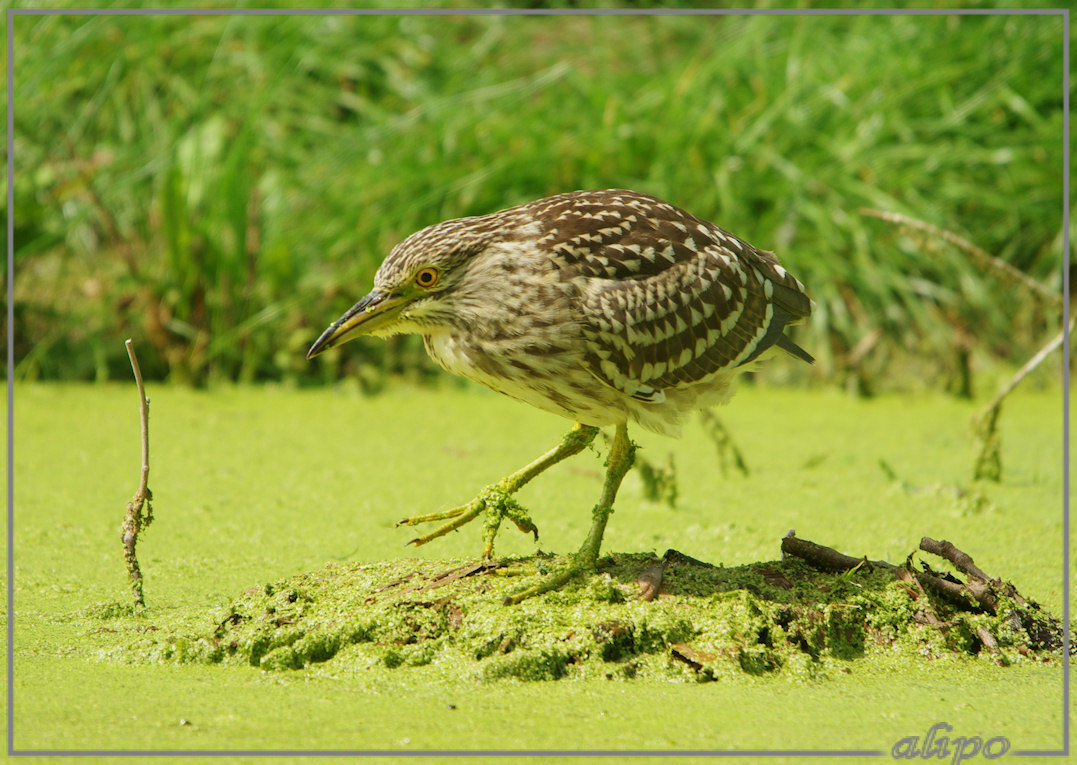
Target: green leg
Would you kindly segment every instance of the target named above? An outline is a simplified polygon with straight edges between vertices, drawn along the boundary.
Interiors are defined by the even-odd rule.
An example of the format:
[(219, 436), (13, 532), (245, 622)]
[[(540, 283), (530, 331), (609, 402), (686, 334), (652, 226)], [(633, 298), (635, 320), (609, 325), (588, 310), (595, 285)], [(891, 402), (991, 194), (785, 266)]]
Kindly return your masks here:
[(446, 511), (405, 518), (395, 525), (412, 525), (445, 520), (449, 521), (429, 533), (409, 541), (410, 545), (421, 545), (459, 528), (485, 512), (486, 517), (483, 526), (483, 557), (488, 558), (492, 556), (494, 539), (502, 520), (507, 517), (523, 532), (539, 535), (526, 510), (510, 496), (542, 472), (561, 461), (580, 452), (592, 442), (598, 433), (598, 428), (577, 423), (563, 438), (559, 445), (532, 462), (493, 485), (487, 487), (476, 497), (468, 503)]
[(568, 566), (534, 586), (508, 596), (503, 600), (506, 605), (516, 604), (530, 597), (555, 590), (578, 576), (594, 571), (607, 521), (613, 509), (613, 503), (622, 480), (633, 463), (635, 447), (628, 438), (626, 425), (622, 424), (617, 427), (607, 462), (607, 471), (600, 500), (592, 510), (593, 523), (585, 541)]

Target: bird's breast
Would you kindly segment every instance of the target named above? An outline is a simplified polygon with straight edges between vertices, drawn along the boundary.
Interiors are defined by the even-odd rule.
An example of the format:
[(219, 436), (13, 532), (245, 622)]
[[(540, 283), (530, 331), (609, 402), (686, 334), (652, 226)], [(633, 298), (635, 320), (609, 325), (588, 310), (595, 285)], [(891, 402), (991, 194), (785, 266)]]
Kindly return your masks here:
[(597, 380), (585, 367), (582, 340), (568, 342), (567, 333), (551, 333), (548, 339), (539, 331), (523, 337), (479, 338), (463, 333), (444, 332), (424, 336), (425, 344), (432, 358), (447, 370), (493, 390), (549, 412), (588, 424), (601, 426), (625, 422), (628, 416), (622, 403), (623, 395)]

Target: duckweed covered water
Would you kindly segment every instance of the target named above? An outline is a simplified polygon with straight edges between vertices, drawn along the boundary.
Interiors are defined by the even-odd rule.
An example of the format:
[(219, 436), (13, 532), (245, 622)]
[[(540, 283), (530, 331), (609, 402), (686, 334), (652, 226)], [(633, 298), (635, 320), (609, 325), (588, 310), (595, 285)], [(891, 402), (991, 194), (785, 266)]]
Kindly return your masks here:
[[(403, 545), (415, 532), (393, 527), (396, 518), (458, 504), (557, 441), (565, 427), (558, 419), (482, 391), (403, 390), (373, 399), (338, 391), (151, 389), (151, 481), (157, 518), (139, 545), (149, 609), (133, 614), (117, 530), (139, 477), (137, 396), (128, 386), (24, 386), (16, 389), (14, 741), (22, 749), (480, 749), (485, 748), (624, 749), (888, 748), (944, 719), (963, 736), (1008, 736), (1015, 750), (1057, 748), (1063, 714), (1059, 653), (1022, 650), (995, 616), (936, 612), (947, 631), (917, 622), (917, 602), (879, 573), (817, 574), (796, 561), (776, 561), (787, 529), (845, 552), (901, 563), (923, 535), (957, 542), (989, 574), (1003, 577), (1056, 614), (1061, 612), (1061, 409), (1058, 391), (1024, 392), (1007, 405), (1003, 423), (1003, 482), (972, 484), (968, 424), (980, 405), (935, 395), (851, 399), (835, 392), (745, 388), (721, 415), (751, 472), (716, 470), (714, 444), (697, 423), (678, 441), (634, 433), (651, 463), (677, 465), (677, 507), (649, 500), (637, 472), (625, 477), (604, 549), (617, 553), (597, 576), (546, 598), (504, 609), (500, 597), (560, 563), (536, 554), (532, 537), (504, 528), (496, 544), (510, 565), (430, 586), (442, 573), (476, 565), (481, 532), (470, 527), (417, 550)], [(602, 454), (586, 452), (535, 480), (519, 496), (540, 528), (542, 550), (573, 551), (583, 538), (602, 477)], [(667, 564), (661, 596), (646, 602), (639, 581), (670, 546), (719, 567)], [(1012, 664), (1003, 667), (976, 641), (984, 624)]]

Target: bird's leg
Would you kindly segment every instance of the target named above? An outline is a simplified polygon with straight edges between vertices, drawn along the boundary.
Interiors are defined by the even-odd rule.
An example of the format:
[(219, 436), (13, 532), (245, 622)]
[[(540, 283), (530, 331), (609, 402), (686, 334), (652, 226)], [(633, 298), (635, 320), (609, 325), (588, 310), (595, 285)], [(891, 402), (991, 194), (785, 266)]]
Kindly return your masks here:
[(597, 560), (606, 524), (613, 509), (613, 503), (623, 478), (633, 463), (635, 447), (628, 438), (626, 424), (619, 424), (617, 428), (607, 461), (607, 470), (601, 496), (592, 513), (593, 520), (591, 528), (582, 546), (565, 568), (553, 574), (538, 584), (508, 596), (503, 600), (506, 605), (515, 604), (533, 596), (558, 589), (577, 576), (594, 570)]
[(406, 518), (398, 521), (396, 525), (412, 525), (445, 520), (449, 521), (426, 534), (408, 542), (416, 547), (457, 529), (476, 518), (481, 513), (486, 513), (483, 531), (483, 556), (488, 559), (492, 555), (493, 541), (503, 518), (508, 517), (522, 532), (534, 534), (537, 540), (537, 528), (524, 508), (510, 496), (542, 472), (561, 461), (580, 452), (592, 442), (598, 433), (598, 428), (577, 423), (562, 439), (560, 444), (532, 462), (494, 484), (485, 488), (479, 495), (466, 504), (444, 511)]

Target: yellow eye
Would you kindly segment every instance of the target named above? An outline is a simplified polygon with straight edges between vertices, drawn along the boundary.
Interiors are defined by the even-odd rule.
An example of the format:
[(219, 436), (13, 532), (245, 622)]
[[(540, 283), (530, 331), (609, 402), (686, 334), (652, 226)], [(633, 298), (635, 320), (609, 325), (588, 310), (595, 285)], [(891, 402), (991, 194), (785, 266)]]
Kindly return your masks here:
[(433, 287), (437, 282), (439, 278), (439, 272), (437, 268), (433, 267), (424, 267), (418, 271), (415, 277), (415, 283), (419, 286), (425, 288)]

